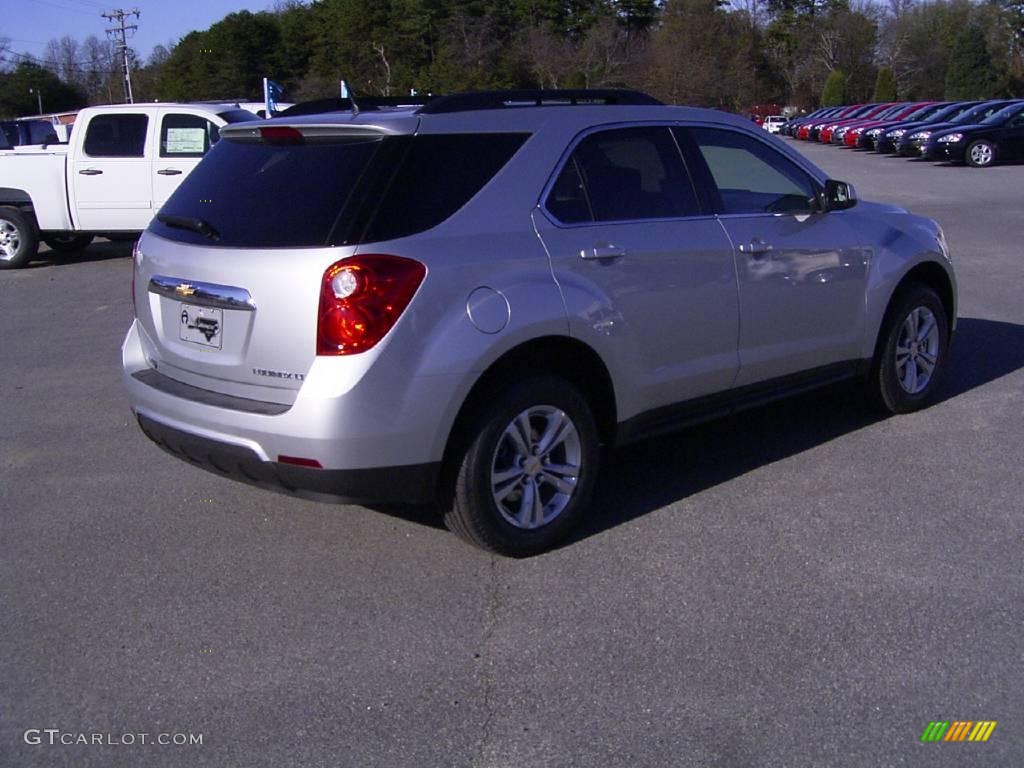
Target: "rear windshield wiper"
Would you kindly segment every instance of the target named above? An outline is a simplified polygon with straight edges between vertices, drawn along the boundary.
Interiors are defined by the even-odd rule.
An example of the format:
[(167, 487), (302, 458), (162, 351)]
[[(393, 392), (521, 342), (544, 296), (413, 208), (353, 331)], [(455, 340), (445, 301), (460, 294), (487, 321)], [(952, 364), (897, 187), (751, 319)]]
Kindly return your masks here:
[(193, 231), (198, 233), (211, 240), (216, 241), (220, 239), (220, 234), (208, 221), (198, 217), (191, 217), (162, 214), (157, 214), (156, 219), (164, 224), (171, 227)]

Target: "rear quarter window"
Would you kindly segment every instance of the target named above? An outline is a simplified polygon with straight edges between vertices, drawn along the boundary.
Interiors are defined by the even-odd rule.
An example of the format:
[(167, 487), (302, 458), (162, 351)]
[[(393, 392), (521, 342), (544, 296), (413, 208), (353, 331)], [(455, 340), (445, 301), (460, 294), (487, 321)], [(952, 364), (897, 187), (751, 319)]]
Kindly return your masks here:
[(409, 147), (379, 205), (370, 215), (367, 226), (358, 238), (362, 242), (384, 241), (425, 231), (446, 220), (466, 204), (510, 159), (526, 140), (527, 134), (444, 134), (415, 136), (409, 143)]

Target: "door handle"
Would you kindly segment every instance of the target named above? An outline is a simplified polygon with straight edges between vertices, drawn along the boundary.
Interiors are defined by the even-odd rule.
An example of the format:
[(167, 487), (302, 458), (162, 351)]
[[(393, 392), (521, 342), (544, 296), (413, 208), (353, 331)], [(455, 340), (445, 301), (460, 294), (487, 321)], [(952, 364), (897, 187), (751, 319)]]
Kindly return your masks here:
[(101, 175), (104, 171), (97, 169), (88, 168), (77, 171), (81, 175), (85, 175), (90, 176), (97, 175)]
[(580, 252), (580, 258), (586, 260), (593, 260), (604, 261), (617, 259), (626, 256), (628, 252), (625, 248), (611, 243), (603, 242), (595, 244), (590, 249), (582, 249)]
[(159, 175), (168, 176), (181, 175), (182, 171), (178, 169), (163, 169), (155, 171)]
[(761, 257), (773, 250), (773, 246), (758, 238), (754, 238), (748, 243), (739, 245), (739, 252), (756, 257)]

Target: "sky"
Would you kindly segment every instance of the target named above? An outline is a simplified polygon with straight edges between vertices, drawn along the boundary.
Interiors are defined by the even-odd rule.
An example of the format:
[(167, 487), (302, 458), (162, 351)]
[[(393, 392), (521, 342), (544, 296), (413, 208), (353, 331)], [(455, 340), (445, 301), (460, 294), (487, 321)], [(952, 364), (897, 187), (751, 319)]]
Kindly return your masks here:
[(125, 24), (138, 24), (138, 29), (128, 41), (144, 62), (158, 43), (168, 46), (193, 30), (203, 30), (230, 13), (242, 10), (254, 11), (271, 10), (274, 0), (128, 0), (0, 0), (0, 37), (10, 37), (13, 51), (41, 57), (48, 39), (70, 35), (82, 41), (92, 33), (102, 39), (107, 28), (113, 26), (110, 21), (101, 17), (101, 13), (117, 9), (138, 9), (141, 15), (137, 20), (133, 15)]

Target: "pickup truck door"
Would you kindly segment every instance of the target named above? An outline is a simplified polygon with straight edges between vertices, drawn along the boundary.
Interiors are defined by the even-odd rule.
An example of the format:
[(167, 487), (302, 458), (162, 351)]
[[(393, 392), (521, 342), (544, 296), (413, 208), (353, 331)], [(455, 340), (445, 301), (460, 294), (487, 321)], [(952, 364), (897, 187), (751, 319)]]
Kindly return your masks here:
[(96, 114), (81, 129), (84, 135), (70, 166), (69, 186), (73, 194), (72, 210), (78, 229), (89, 231), (137, 231), (145, 229), (153, 214), (151, 175), (152, 137), (155, 131), (149, 116), (143, 111), (120, 110)]
[(204, 155), (219, 138), (219, 127), (207, 117), (178, 109), (163, 109), (160, 114), (156, 149), (152, 165), (152, 182), (153, 214), (158, 211), (182, 181), (198, 164)]

